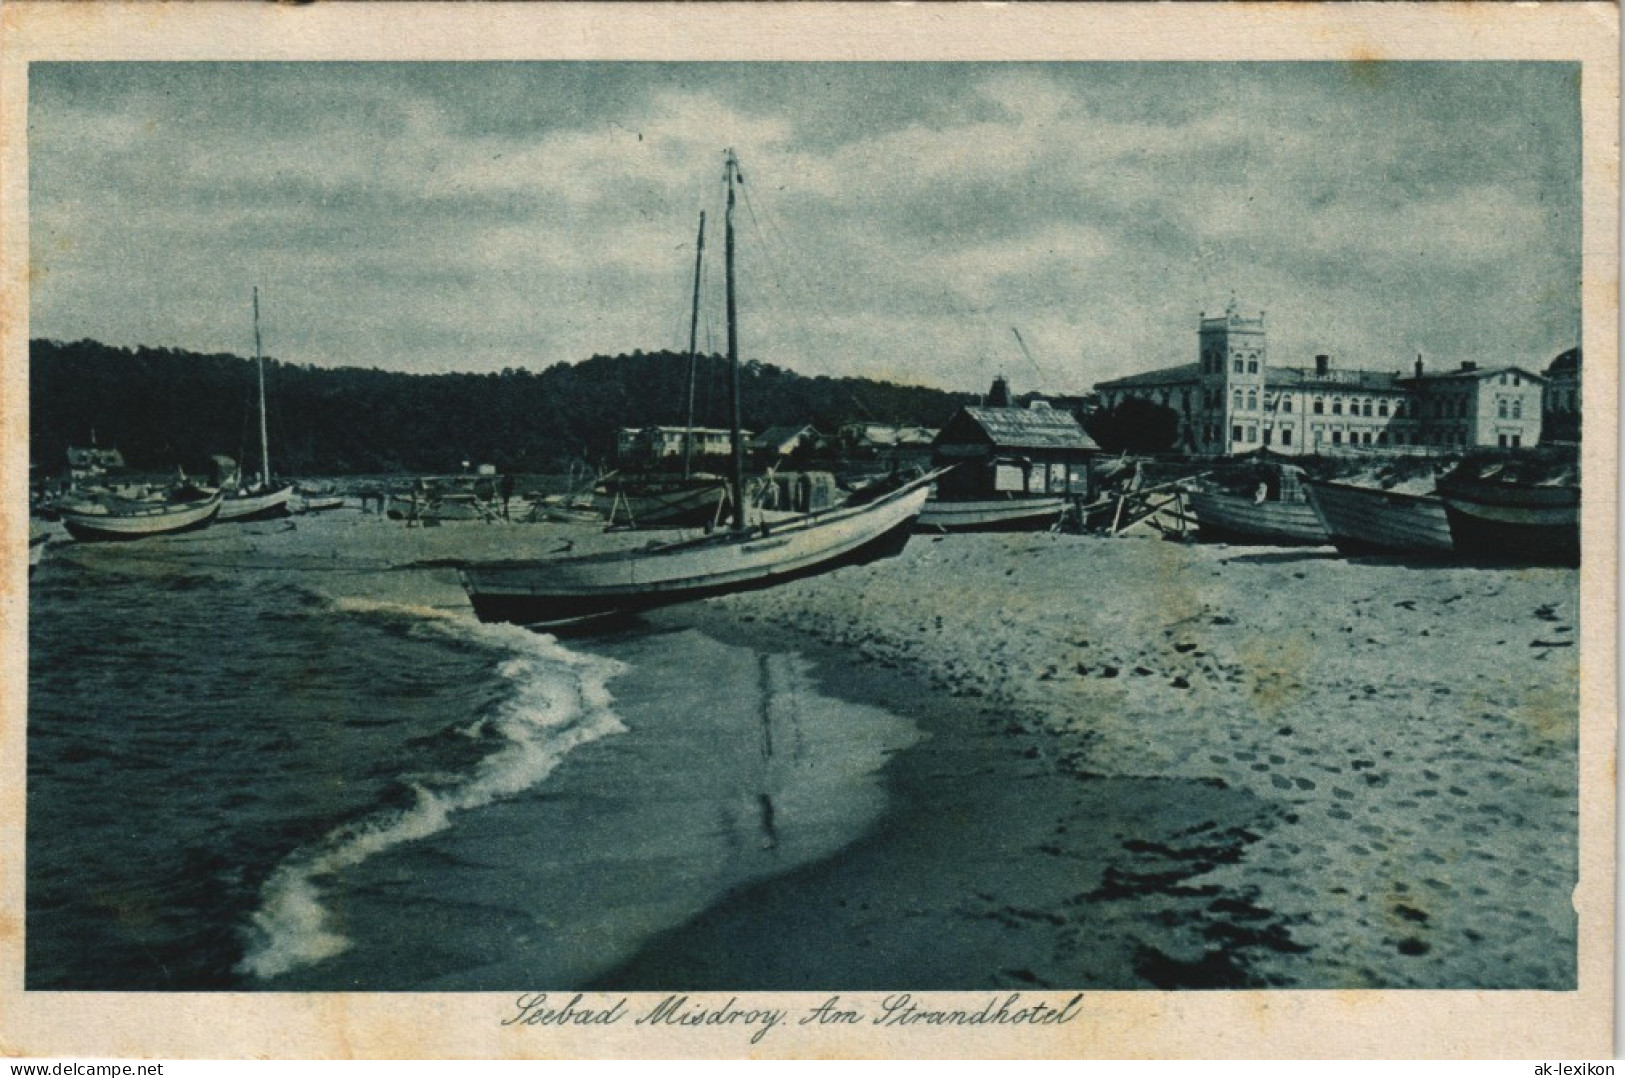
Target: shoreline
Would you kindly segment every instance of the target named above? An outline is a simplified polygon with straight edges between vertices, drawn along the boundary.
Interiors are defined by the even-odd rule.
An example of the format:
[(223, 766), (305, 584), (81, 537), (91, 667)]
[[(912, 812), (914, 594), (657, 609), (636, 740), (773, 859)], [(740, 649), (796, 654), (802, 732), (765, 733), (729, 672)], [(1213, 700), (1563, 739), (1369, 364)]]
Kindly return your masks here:
[[(1082, 747), (1043, 731), (1040, 716), (1008, 712), (983, 697), (943, 695), (905, 665), (876, 660), (853, 664), (849, 652), (800, 633), (703, 604), (697, 608), (651, 614), (651, 623), (680, 622), (728, 645), (800, 655), (811, 662), (821, 691), (835, 698), (892, 712), (919, 727), (921, 740), (892, 754), (883, 771), (888, 802), (881, 818), (855, 840), (827, 857), (735, 891), (687, 923), (651, 939), (631, 960), (589, 982), (591, 990), (982, 990), (1264, 987), (1268, 977), (1248, 968), (1246, 947), (1218, 962), (1180, 932), (1214, 903), (1269, 922), (1272, 915), (1217, 887), (1185, 895), (1188, 871), (1145, 871), (1143, 852), (1154, 847), (1176, 862), (1187, 854), (1234, 856), (1268, 826), (1271, 811), (1249, 795), (1213, 781), (1091, 775), (1083, 769)], [(1121, 907), (1160, 901), (1169, 932), (1086, 938), (1067, 909), (1083, 905)], [(1134, 910), (1116, 907), (1108, 915), (1132, 923)], [(1088, 829), (1068, 826), (1075, 818), (1092, 821)]]
[[(885, 761), (885, 813), (861, 838), (789, 875), (741, 885), (594, 982), (622, 987), (1198, 987), (1573, 989), (1577, 974), (1579, 670), (1579, 573), (1569, 569), (1426, 565), (1300, 549), (1014, 533), (915, 538), (894, 559), (647, 614), (652, 629), (691, 628), (720, 643), (805, 657), (820, 694), (906, 717), (926, 738)], [(353, 518), (221, 532), (134, 552), (82, 549), (73, 559), (132, 574), (235, 566), (280, 573), (363, 603), (466, 613), (465, 597), (445, 559), (473, 552), (534, 555), (638, 542), (565, 527), (390, 529)], [(671, 653), (659, 658), (686, 704), (651, 693), (648, 720), (763, 690), (758, 669), (712, 677)], [(715, 745), (737, 753), (752, 729), (738, 729)], [(836, 741), (797, 765), (817, 771)]]
[(892, 758), (885, 771), (891, 801), (878, 828), (832, 858), (734, 895), (594, 984), (606, 987), (941, 988), (1574, 987), (1576, 923), (1567, 897), (1576, 882), (1577, 656), (1563, 644), (1578, 610), (1573, 571), (1435, 569), (1315, 551), (1010, 535), (914, 541), (899, 559), (652, 616), (692, 626), (720, 640), (797, 651), (813, 661), (826, 693), (891, 709), (921, 726), (926, 739)]

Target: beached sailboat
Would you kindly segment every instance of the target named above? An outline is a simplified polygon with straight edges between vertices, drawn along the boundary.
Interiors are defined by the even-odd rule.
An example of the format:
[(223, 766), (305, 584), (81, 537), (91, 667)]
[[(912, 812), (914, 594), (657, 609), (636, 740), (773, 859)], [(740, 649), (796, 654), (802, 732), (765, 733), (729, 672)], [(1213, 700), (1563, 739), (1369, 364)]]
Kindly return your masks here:
[(1318, 481), (1306, 483), (1308, 497), (1333, 543), (1344, 554), (1384, 554), (1445, 557), (1455, 550), (1444, 503), (1437, 495), (1412, 493), (1335, 481)]
[(732, 528), (697, 539), (584, 557), (464, 563), (460, 576), (480, 620), (514, 622), (540, 628), (562, 628), (670, 604), (768, 586), (897, 553), (905, 545), (937, 473), (921, 476), (865, 503), (751, 526), (746, 517), (735, 291), (733, 218), (736, 186), (742, 182), (737, 160), (730, 150), (726, 158), (725, 256), (728, 357), (731, 370)]
[(217, 516), (223, 498), (220, 491), (195, 497), (168, 497), (154, 500), (126, 498), (111, 494), (104, 494), (79, 500), (61, 509), (61, 521), (74, 538), (81, 541), (112, 541), (140, 539), (192, 530), (208, 526)]
[(218, 517), (219, 522), (244, 522), (265, 520), (290, 515), (289, 501), (293, 491), (293, 484), (274, 484), (271, 480), (271, 470), (269, 458), (264, 371), (259, 318), (258, 290), (255, 286), (253, 293), (255, 356), (258, 378), (258, 402), (261, 470), (257, 481), (247, 486), (237, 486), (235, 476), (225, 477), (232, 480), (224, 489)]

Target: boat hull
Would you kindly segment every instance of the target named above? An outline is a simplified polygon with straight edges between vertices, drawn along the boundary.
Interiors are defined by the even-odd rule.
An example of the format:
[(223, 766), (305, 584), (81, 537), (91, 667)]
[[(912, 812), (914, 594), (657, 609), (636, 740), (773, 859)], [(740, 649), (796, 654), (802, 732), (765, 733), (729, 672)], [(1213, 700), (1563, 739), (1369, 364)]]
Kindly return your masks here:
[(1530, 565), (1578, 566), (1580, 562), (1580, 490), (1576, 487), (1530, 487), (1503, 483), (1469, 482), (1455, 484), (1441, 491), (1456, 551), (1465, 557)]
[(342, 495), (300, 495), (297, 499), (297, 508), (300, 513), (307, 514), (327, 511), (342, 508), (346, 502)]
[(1346, 554), (1396, 554), (1437, 557), (1447, 556), (1455, 552), (1445, 506), (1437, 496), (1409, 494), (1328, 481), (1307, 484), (1308, 496), (1333, 544)]
[(184, 503), (155, 503), (150, 506), (136, 504), (102, 512), (64, 510), (61, 515), (64, 526), (75, 539), (81, 541), (128, 541), (195, 530), (209, 526), (219, 513), (221, 498), (217, 495), (206, 500)]
[(722, 507), (727, 498), (727, 487), (722, 481), (703, 485), (662, 490), (645, 490), (606, 494), (599, 497), (595, 506), (613, 524), (629, 525), (636, 528), (661, 528), (706, 527), (716, 523), (722, 516)]
[(905, 545), (928, 495), (924, 481), (918, 481), (872, 504), (800, 518), (743, 535), (718, 535), (648, 550), (547, 561), (476, 563), (464, 566), (460, 576), (481, 621), (500, 621), (549, 628), (779, 584), (898, 553)]
[(1247, 498), (1208, 491), (1190, 494), (1190, 508), (1204, 537), (1213, 539), (1279, 545), (1321, 545), (1330, 542), (1330, 537), (1313, 508), (1306, 502), (1257, 501)]
[(1065, 508), (1065, 499), (1060, 497), (972, 500), (928, 500), (917, 522), (918, 530), (925, 531), (969, 532), (974, 531), (1025, 531), (1047, 529), (1057, 522)]
[(251, 522), (276, 519), (290, 515), (289, 502), (293, 487), (287, 486), (261, 494), (223, 497), (216, 521), (221, 523), (234, 522)]

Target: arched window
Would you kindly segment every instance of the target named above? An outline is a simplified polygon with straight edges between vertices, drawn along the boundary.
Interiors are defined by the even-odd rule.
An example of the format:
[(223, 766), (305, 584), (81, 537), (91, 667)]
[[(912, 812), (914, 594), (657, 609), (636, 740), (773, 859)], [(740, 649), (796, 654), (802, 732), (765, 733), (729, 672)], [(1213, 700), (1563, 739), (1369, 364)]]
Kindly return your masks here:
[(1249, 360), (1247, 364), (1247, 373), (1258, 373), (1258, 364), (1256, 360)]
[(1249, 391), (1247, 395), (1247, 409), (1250, 411), (1257, 411), (1257, 394), (1253, 391)]
[(1325, 408), (1323, 398), (1318, 397), (1314, 399), (1312, 407), (1313, 414), (1324, 414)]
[(1281, 399), (1280, 408), (1281, 411), (1289, 413), (1293, 411), (1293, 399), (1288, 395), (1283, 395)]
[(1363, 403), (1362, 408), (1362, 414), (1368, 417), (1373, 415), (1373, 403), (1370, 399), (1366, 399)]
[(1387, 417), (1389, 414), (1389, 402), (1385, 399), (1377, 401), (1377, 413), (1378, 417)]
[(1498, 401), (1498, 418), (1504, 419), (1508, 418), (1508, 401), (1503, 398)]
[(1244, 369), (1243, 360), (1239, 358), (1235, 358), (1233, 366), (1234, 373), (1243, 373)]
[(1343, 402), (1341, 398), (1334, 398), (1332, 404), (1332, 415), (1341, 415), (1343, 412)]
[(1512, 403), (1512, 419), (1522, 419), (1521, 399), (1515, 399)]
[(1241, 390), (1238, 389), (1234, 391), (1233, 398), (1233, 406), (1236, 410), (1240, 410), (1243, 406), (1243, 395)]

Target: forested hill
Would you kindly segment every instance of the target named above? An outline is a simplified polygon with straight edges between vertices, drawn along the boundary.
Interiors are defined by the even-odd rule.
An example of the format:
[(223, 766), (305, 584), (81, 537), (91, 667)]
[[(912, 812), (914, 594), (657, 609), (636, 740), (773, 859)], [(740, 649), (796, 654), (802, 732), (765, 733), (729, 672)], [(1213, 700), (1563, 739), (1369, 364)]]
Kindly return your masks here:
[[(506, 370), (499, 374), (418, 375), (357, 368), (328, 369), (266, 361), (271, 456), (276, 472), (289, 476), (386, 472), (438, 473), (457, 470), (462, 461), (489, 462), (503, 470), (547, 472), (583, 459), (594, 463), (612, 459), (617, 428), (684, 422), (689, 362), (683, 353), (637, 353), (551, 366), (544, 371)], [(212, 453), (257, 458), (258, 426), (253, 362), (235, 355), (35, 340), (30, 343), (31, 458), (46, 475), (62, 471), (68, 445), (117, 447), (133, 469), (203, 468)], [(847, 421), (897, 422), (938, 427), (974, 396), (858, 378), (809, 377), (753, 361), (743, 366), (743, 426), (757, 432), (771, 425), (807, 423), (828, 434)], [(727, 426), (727, 364), (720, 356), (702, 357), (695, 392), (696, 425)]]

